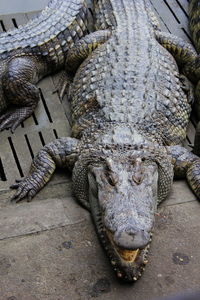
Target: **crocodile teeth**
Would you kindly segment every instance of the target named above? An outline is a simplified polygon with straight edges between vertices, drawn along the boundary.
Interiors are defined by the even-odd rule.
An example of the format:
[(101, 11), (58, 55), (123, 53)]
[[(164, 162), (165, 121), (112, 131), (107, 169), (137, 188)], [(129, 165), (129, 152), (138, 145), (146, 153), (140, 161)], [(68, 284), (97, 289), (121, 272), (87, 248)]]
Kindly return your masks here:
[(122, 278), (122, 276), (123, 276), (121, 272), (117, 272), (117, 276), (118, 278)]
[(139, 253), (139, 249), (135, 251), (129, 250), (122, 250), (118, 248), (118, 252), (123, 259), (128, 262), (132, 262), (135, 261), (136, 258)]
[(137, 277), (133, 277), (133, 280), (136, 281), (137, 281)]

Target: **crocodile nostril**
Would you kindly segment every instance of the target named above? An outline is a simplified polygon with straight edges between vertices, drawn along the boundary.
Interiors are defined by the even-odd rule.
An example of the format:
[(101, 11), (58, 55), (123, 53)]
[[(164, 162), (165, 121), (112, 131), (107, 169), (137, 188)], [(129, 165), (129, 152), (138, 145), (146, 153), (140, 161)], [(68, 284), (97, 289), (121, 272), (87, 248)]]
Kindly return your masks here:
[(141, 249), (143, 248), (149, 243), (150, 239), (150, 235), (149, 233), (144, 231), (145, 230), (139, 230), (141, 231), (133, 232), (135, 233), (123, 231), (121, 232), (116, 232), (114, 235), (114, 242), (121, 248), (123, 248), (129, 250), (134, 250), (139, 248)]

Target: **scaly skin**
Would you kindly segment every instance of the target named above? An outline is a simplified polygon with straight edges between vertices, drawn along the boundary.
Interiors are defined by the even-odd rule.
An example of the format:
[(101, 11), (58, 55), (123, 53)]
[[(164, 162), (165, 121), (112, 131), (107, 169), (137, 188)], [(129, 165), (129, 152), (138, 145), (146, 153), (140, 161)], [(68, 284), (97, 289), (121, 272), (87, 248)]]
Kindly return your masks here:
[[(196, 49), (199, 54), (200, 52), (200, 0), (190, 0), (189, 3), (189, 26), (191, 35)], [(195, 107), (195, 111), (199, 121), (200, 119), (200, 81), (199, 81), (197, 82), (196, 83), (195, 96), (196, 100)], [(194, 153), (200, 156), (200, 121), (197, 126), (195, 139), (194, 146)], [(198, 68), (199, 68), (199, 61), (194, 65)]]
[[(180, 177), (187, 177), (188, 182), (197, 197), (200, 198), (200, 159), (180, 146), (185, 137), (191, 109), (191, 90), (188, 86), (185, 77), (179, 75), (178, 68), (174, 58), (182, 69), (189, 69), (196, 58), (196, 53), (192, 47), (176, 37), (160, 32), (157, 23), (149, 10), (148, 1), (142, 0), (135, 1), (125, 0), (99, 0), (94, 2), (94, 13), (96, 29), (100, 32), (105, 31), (108, 40), (91, 53), (91, 47), (82, 47), (84, 43), (78, 41), (69, 53), (69, 57), (77, 58), (78, 63), (84, 60), (75, 75), (70, 91), (73, 124), (72, 129), (72, 138), (63, 138), (47, 145), (42, 149), (34, 160), (29, 174), (26, 178), (12, 186), (17, 192), (13, 197), (17, 202), (27, 196), (29, 201), (50, 179), (57, 165), (72, 170), (73, 191), (79, 202), (91, 211), (98, 235), (114, 269), (118, 277), (126, 281), (134, 282), (139, 278), (147, 262), (146, 258), (152, 235), (154, 219), (158, 204), (166, 198), (171, 188), (174, 175)], [(95, 46), (98, 38), (91, 35), (88, 44)], [(69, 66), (73, 72), (73, 66), (68, 62)]]
[(20, 123), (32, 114), (39, 100), (39, 90), (35, 85), (40, 79), (49, 74), (59, 70), (64, 67), (68, 51), (74, 44), (78, 40), (88, 33), (88, 12), (86, 0), (52, 0), (42, 12), (39, 17), (31, 21), (26, 25), (14, 30), (0, 35), (0, 130), (9, 129), (13, 132)]

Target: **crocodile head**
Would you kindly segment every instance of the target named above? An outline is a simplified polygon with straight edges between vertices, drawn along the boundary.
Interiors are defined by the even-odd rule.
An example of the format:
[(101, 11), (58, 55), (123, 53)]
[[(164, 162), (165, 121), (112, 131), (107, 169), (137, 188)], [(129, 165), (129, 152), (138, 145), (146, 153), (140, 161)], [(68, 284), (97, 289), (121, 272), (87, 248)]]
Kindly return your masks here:
[[(96, 158), (89, 157), (87, 165), (87, 171), (84, 172), (87, 177), (87, 196), (89, 200), (92, 215), (97, 231), (98, 235), (104, 247), (113, 266), (117, 276), (121, 279), (134, 282), (140, 277), (145, 265), (148, 262), (146, 258), (150, 242), (154, 224), (154, 217), (157, 207), (158, 198), (168, 193), (173, 178), (172, 171), (168, 172), (169, 164), (161, 167), (155, 157), (141, 151), (134, 151), (134, 154), (124, 154), (114, 151), (108, 155), (97, 155)], [(165, 180), (167, 187), (163, 189), (163, 184), (159, 185), (160, 179)], [(81, 177), (80, 171), (78, 176)], [(79, 165), (78, 161), (76, 167)]]

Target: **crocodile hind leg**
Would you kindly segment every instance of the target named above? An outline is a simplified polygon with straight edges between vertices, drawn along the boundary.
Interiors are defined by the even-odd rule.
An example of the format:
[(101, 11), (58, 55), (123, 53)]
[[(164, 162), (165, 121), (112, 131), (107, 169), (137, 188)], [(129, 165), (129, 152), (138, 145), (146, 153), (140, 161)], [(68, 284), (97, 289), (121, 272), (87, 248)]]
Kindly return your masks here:
[(81, 39), (76, 42), (73, 47), (69, 50), (66, 61), (65, 66), (65, 75), (63, 74), (57, 90), (58, 90), (59, 96), (62, 99), (70, 85), (73, 76), (80, 65), (97, 47), (107, 41), (108, 39), (111, 35), (111, 31), (109, 30), (101, 30), (97, 31), (87, 35)]
[[(157, 40), (163, 47), (169, 51), (176, 61), (179, 67), (185, 67), (185, 66), (195, 62), (196, 58), (198, 57), (196, 52), (192, 45), (180, 38), (173, 35), (172, 34), (156, 30), (155, 31), (155, 36)], [(194, 74), (189, 74), (189, 73), (185, 75), (188, 75), (190, 80), (193, 81), (194, 78), (191, 76)], [(196, 72), (195, 67), (192, 71), (192, 73)]]
[(38, 81), (38, 67), (40, 67), (39, 61), (36, 61), (36, 58), (30, 57), (18, 57), (12, 59), (8, 65), (7, 69), (2, 79), (2, 86), (4, 94), (7, 100), (9, 105), (9, 109), (0, 117), (0, 130), (9, 129), (14, 132), (18, 125), (32, 114), (40, 98), (38, 88), (33, 84)]
[[(171, 34), (163, 32), (157, 31), (155, 31), (156, 38), (158, 41), (163, 47), (169, 51), (176, 61), (180, 69), (181, 74), (182, 72), (195, 86), (200, 80), (200, 56), (198, 56), (192, 45), (177, 37)], [(197, 97), (199, 94), (199, 100), (200, 98), (200, 88), (196, 91)], [(200, 85), (197, 85), (198, 86), (200, 87)]]
[(21, 180), (16, 180), (16, 183), (10, 187), (17, 190), (11, 199), (17, 202), (21, 201), (23, 198), (27, 197), (28, 201), (31, 201), (34, 196), (46, 185), (51, 178), (56, 168), (56, 166), (64, 168), (72, 169), (75, 162), (77, 158), (78, 153), (77, 148), (78, 140), (68, 137), (58, 139), (48, 144), (42, 148), (34, 159), (30, 168), (29, 175), (25, 178)]
[[(195, 111), (198, 116), (199, 120), (200, 118), (200, 102), (197, 101), (197, 97), (194, 96), (194, 88), (190, 81), (184, 75), (180, 75), (180, 80), (182, 84), (182, 88), (187, 95), (188, 101), (191, 105), (194, 103), (194, 98), (196, 98), (195, 107)], [(194, 154), (200, 157), (200, 121), (197, 125), (196, 129), (194, 142), (193, 151)], [(196, 88), (196, 92), (200, 87), (200, 82), (199, 82)]]
[(58, 81), (56, 89), (53, 91), (53, 95), (54, 93), (58, 93), (59, 98), (62, 100), (65, 94), (67, 94), (67, 91), (69, 91), (71, 84), (73, 81), (73, 75), (70, 74), (64, 70), (60, 73), (59, 81)]
[[(160, 44), (164, 47), (170, 52), (177, 62), (180, 68), (181, 66), (183, 72), (188, 79), (196, 85), (195, 90), (195, 102), (194, 107), (195, 113), (200, 121), (200, 119), (200, 56), (196, 54), (196, 53), (192, 46), (186, 42), (181, 39), (174, 36), (170, 34), (156, 31), (156, 37)], [(194, 148), (193, 152), (200, 157), (200, 122), (199, 123), (196, 130)]]
[(200, 158), (183, 147), (179, 146), (169, 146), (168, 148), (167, 146), (168, 152), (172, 155), (174, 166), (174, 173), (175, 177), (180, 178), (187, 178), (187, 181), (190, 187), (199, 200), (200, 200)]
[(68, 54), (65, 67), (66, 71), (69, 72), (75, 73), (75, 72), (81, 63), (100, 45), (106, 42), (111, 35), (111, 31), (109, 30), (100, 30), (98, 31), (97, 31), (87, 35), (81, 39), (77, 42), (75, 44), (69, 51)]

